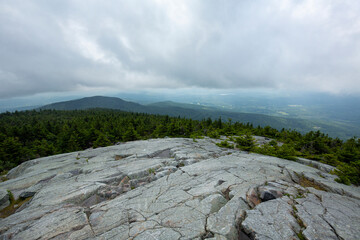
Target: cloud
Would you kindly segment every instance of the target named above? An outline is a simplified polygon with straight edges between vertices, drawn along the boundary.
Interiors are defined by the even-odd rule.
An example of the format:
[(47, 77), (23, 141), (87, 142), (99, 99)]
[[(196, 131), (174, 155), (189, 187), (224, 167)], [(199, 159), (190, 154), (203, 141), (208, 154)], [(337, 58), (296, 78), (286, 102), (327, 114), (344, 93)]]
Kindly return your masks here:
[(288, 0), (236, 1), (178, 1), (156, 0), (102, 1), (95, 0), (83, 1), (58, 0), (50, 1), (0, 1), (0, 98), (58, 91), (61, 92), (91, 89), (131, 90), (149, 88), (247, 88), (252, 89), (261, 88), (289, 90), (297, 89), (338, 93), (360, 93), (360, 14), (360, 2), (348, 0), (324, 0), (314, 1), (306, 0), (292, 1)]

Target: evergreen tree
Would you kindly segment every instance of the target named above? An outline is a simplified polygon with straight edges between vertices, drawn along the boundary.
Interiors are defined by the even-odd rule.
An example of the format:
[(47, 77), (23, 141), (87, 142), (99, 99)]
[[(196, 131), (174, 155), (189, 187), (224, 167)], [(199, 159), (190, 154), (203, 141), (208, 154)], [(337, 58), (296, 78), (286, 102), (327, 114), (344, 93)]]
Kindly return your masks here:
[(342, 162), (350, 163), (351, 162), (355, 162), (359, 160), (360, 160), (360, 146), (359, 141), (356, 140), (356, 138), (351, 138), (345, 142), (338, 152), (338, 159)]
[(3, 163), (4, 163), (3, 169), (8, 169), (14, 167), (19, 164), (24, 160), (23, 157), (23, 152), (22, 145), (16, 137), (6, 137), (0, 144), (0, 149), (2, 149), (1, 154)]
[[(289, 159), (299, 156), (328, 163), (338, 168), (339, 182), (358, 184), (360, 153), (360, 140), (355, 137), (344, 142), (337, 138), (333, 139), (319, 131), (302, 134), (294, 130), (283, 129), (279, 131), (268, 126), (263, 128), (259, 126), (255, 128), (250, 122), (246, 124), (233, 121), (223, 122), (221, 118), (213, 121), (209, 118), (200, 121), (175, 117), (130, 113), (113, 110), (92, 109), (81, 111), (57, 111), (53, 110), (29, 111), (10, 113), (9, 112), (0, 114), (0, 170), (7, 170), (26, 160), (41, 156), (80, 150), (90, 147), (106, 146), (121, 140), (127, 141), (157, 137), (171, 136), (200, 137), (206, 135), (215, 138), (225, 135), (238, 135), (236, 142), (241, 149)], [(271, 143), (257, 148), (251, 135), (255, 134), (276, 139)], [(286, 143), (280, 147), (277, 142)], [(231, 147), (231, 143), (223, 145)]]
[(80, 146), (79, 142), (79, 138), (77, 134), (76, 133), (72, 133), (70, 137), (67, 144), (67, 150), (71, 152), (73, 151), (77, 151), (81, 149)]
[(133, 141), (139, 139), (140, 139), (140, 137), (134, 128), (133, 125), (130, 125), (126, 132), (125, 131), (124, 137), (124, 141)]
[(237, 147), (241, 149), (241, 150), (248, 151), (252, 151), (255, 146), (255, 141), (253, 137), (248, 133), (245, 134), (245, 135), (238, 137), (235, 140), (237, 144)]
[(110, 141), (105, 134), (100, 133), (98, 137), (94, 143), (94, 148), (101, 147), (103, 147), (111, 145), (111, 142)]

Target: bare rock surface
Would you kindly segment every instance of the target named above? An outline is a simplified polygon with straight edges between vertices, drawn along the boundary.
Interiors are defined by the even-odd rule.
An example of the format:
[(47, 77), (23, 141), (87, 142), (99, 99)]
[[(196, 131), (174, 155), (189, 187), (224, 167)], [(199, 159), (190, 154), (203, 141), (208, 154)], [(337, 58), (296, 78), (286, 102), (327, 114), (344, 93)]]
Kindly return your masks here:
[(272, 157), (220, 148), (214, 144), (219, 140), (205, 138), (195, 141), (191, 139), (170, 138), (131, 142), (104, 148), (93, 149), (31, 160), (11, 170), (7, 176), (8, 181), (0, 183), (0, 193), (6, 198), (7, 190), (11, 191), (15, 198), (32, 197), (30, 201), (13, 214), (0, 220), (0, 239), (163, 239), (358, 239), (360, 235), (360, 191), (358, 187), (342, 185), (334, 181), (335, 176), (328, 174), (328, 166), (310, 167), (308, 161), (300, 163)]
[(10, 201), (8, 192), (6, 190), (0, 189), (0, 210), (1, 210), (5, 208), (9, 205), (10, 205)]

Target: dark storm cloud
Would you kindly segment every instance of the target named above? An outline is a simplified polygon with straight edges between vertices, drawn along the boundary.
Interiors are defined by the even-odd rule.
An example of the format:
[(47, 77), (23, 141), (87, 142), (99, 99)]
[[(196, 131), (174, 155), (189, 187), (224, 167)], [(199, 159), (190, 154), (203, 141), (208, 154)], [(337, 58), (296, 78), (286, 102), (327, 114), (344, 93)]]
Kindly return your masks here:
[(181, 88), (185, 87), (230, 88), (312, 89), (316, 91), (360, 93), (360, 87), (360, 5), (358, 1), (323, 0), (275, 1), (174, 1), (156, 0), (106, 1), (47, 1), (43, 0), (33, 1), (0, 1), (0, 98), (46, 92), (106, 89)]

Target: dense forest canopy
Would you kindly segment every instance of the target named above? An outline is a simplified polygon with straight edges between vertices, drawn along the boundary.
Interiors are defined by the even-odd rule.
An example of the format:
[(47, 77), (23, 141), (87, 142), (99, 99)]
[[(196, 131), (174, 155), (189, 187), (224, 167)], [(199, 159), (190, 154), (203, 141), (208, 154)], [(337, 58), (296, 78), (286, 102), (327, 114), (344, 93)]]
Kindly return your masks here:
[[(218, 138), (222, 135), (231, 137), (237, 148), (245, 150), (292, 160), (299, 156), (323, 162), (337, 167), (334, 173), (339, 176), (338, 182), (360, 185), (360, 139), (354, 138), (343, 141), (338, 138), (332, 138), (318, 131), (302, 134), (294, 130), (283, 129), (279, 131), (268, 126), (264, 127), (255, 127), (249, 123), (232, 122), (230, 118), (225, 121), (220, 118), (214, 120), (210, 118), (199, 121), (185, 118), (125, 112), (114, 110), (93, 109), (89, 110), (82, 110), (64, 111), (52, 110), (28, 111), (0, 114), (0, 171), (6, 171), (29, 159), (63, 153), (111, 145), (119, 142), (153, 138), (172, 137), (188, 137), (195, 138), (203, 136), (208, 136), (212, 138)], [(256, 146), (252, 135), (268, 137), (276, 140), (262, 146)], [(231, 143), (224, 141), (218, 144), (223, 147), (235, 147)], [(277, 144), (279, 141), (282, 145)]]

